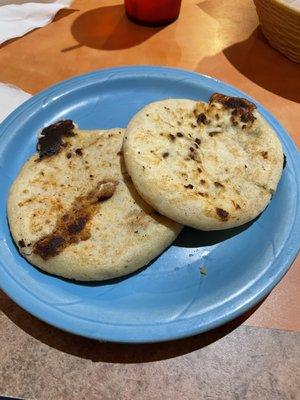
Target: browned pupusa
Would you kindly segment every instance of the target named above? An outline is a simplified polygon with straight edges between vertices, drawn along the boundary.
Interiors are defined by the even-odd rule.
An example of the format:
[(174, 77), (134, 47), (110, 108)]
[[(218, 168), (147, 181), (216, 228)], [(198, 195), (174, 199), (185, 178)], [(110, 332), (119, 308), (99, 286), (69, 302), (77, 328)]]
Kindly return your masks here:
[[(142, 267), (159, 254), (174, 240), (181, 229), (180, 225), (160, 215), (150, 206), (143, 201), (136, 191), (128, 174), (125, 169), (123, 157), (121, 150), (124, 130), (114, 129), (103, 131), (79, 131), (71, 121), (67, 121), (67, 127), (60, 123), (54, 127), (58, 142), (45, 139), (39, 140), (38, 153), (31, 157), (24, 165), (11, 188), (7, 208), (11, 232), (20, 251), (31, 263), (50, 273), (78, 280), (99, 280), (108, 279), (128, 274)], [(50, 137), (53, 127), (43, 131), (41, 137)]]
[(275, 133), (258, 112), (255, 105), (246, 99), (227, 96), (217, 93), (212, 95), (208, 103), (182, 99), (170, 99), (149, 104), (134, 116), (127, 128), (123, 146), (126, 166), (135, 186), (142, 197), (162, 214), (178, 222), (203, 230), (216, 230), (238, 226), (251, 220), (264, 210), (276, 189), (283, 167), (283, 155), (280, 142)]

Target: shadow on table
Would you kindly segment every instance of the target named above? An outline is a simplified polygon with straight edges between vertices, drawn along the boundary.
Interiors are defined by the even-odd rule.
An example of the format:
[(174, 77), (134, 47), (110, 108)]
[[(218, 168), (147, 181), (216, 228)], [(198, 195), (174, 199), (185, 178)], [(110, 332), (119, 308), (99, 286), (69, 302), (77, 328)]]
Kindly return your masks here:
[(74, 13), (75, 12), (79, 12), (79, 9), (75, 9), (69, 8), (67, 9), (62, 9), (58, 11), (53, 20), (52, 23), (54, 23)]
[(71, 32), (78, 45), (73, 46), (62, 50), (64, 52), (83, 46), (85, 46), (96, 49), (109, 50), (116, 50), (128, 48), (135, 46), (145, 41), (160, 31), (163, 27), (153, 28), (145, 27), (134, 24), (127, 19), (125, 12), (124, 5), (120, 4), (121, 5), (106, 6), (90, 10), (82, 14), (75, 19), (71, 27)]
[(248, 39), (242, 42), (236, 43), (222, 51), (230, 63), (251, 81), (273, 93), (280, 96), (296, 102), (300, 102), (300, 65), (290, 60), (276, 50), (271, 47), (259, 27), (253, 31)]
[[(247, 39), (245, 37), (245, 31), (257, 18), (254, 7), (249, 7), (246, 2), (237, 2), (233, 0), (229, 0), (225, 2), (221, 0), (208, 0), (202, 1), (197, 4), (200, 10), (214, 20), (217, 24), (217, 34), (216, 38), (217, 42), (231, 43), (228, 47), (222, 50), (222, 52), (231, 64), (241, 73), (256, 84), (273, 93), (296, 102), (300, 101), (300, 65), (290, 60), (271, 46), (263, 34), (259, 25), (254, 29)], [(202, 70), (203, 61), (200, 61), (197, 70)], [(245, 28), (242, 22), (244, 18), (247, 20)], [(244, 12), (250, 13), (245, 18)], [(214, 55), (211, 60), (214, 61)], [(218, 63), (217, 57), (215, 62)]]
[(0, 292), (1, 308), (2, 312), (14, 323), (25, 332), (36, 339), (49, 346), (65, 353), (96, 362), (121, 363), (142, 363), (168, 359), (187, 354), (202, 348), (222, 338), (227, 335), (239, 326), (255, 312), (262, 302), (240, 317), (223, 326), (206, 333), (201, 334), (188, 338), (167, 342), (151, 344), (120, 344), (104, 342), (99, 342), (64, 332), (45, 323), (39, 320), (25, 311), (17, 305), (4, 294)]

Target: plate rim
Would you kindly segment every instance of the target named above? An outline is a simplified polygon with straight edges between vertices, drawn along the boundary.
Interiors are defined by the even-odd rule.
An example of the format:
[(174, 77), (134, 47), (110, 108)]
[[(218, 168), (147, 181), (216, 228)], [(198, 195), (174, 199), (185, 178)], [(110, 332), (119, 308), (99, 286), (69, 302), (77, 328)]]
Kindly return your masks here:
[[(300, 244), (297, 240), (297, 236), (300, 236), (300, 225), (296, 226), (297, 216), (299, 217), (300, 173), (295, 173), (294, 177), (296, 181), (297, 190), (298, 194), (295, 213), (296, 217), (285, 244), (278, 255), (272, 262), (273, 267), (276, 266), (275, 270), (260, 290), (255, 290), (253, 295), (246, 295), (251, 287), (242, 292), (242, 298), (246, 297), (246, 301), (238, 301), (240, 295), (233, 299), (238, 305), (232, 307), (231, 300), (229, 300), (217, 309), (226, 307), (227, 311), (222, 315), (203, 325), (195, 324), (192, 320), (202, 318), (197, 316), (187, 320), (174, 321), (159, 327), (161, 333), (157, 334), (157, 324), (154, 330), (147, 326), (148, 334), (136, 334), (133, 330), (138, 331), (140, 326), (134, 325), (130, 326), (120, 325), (118, 330), (116, 325), (108, 325), (119, 332), (112, 334), (102, 334), (104, 324), (100, 322), (94, 323), (100, 328), (97, 332), (91, 331), (88, 327), (84, 329), (76, 324), (76, 317), (68, 317), (64, 312), (63, 319), (59, 318), (59, 313), (49, 305), (35, 299), (32, 303), (32, 294), (26, 290), (24, 299), (24, 289), (20, 294), (20, 284), (16, 282), (4, 268), (0, 259), (0, 287), (8, 296), (22, 308), (39, 319), (51, 325), (70, 333), (94, 339), (122, 343), (150, 343), (167, 341), (192, 336), (215, 328), (241, 315), (260, 301), (273, 289), (286, 273), (292, 264), (298, 253)], [(185, 75), (188, 79), (192, 78), (219, 85), (224, 92), (239, 92), (235, 95), (243, 96), (251, 100), (257, 105), (260, 112), (272, 125), (289, 152), (289, 163), (292, 162), (294, 172), (300, 171), (300, 159), (297, 147), (288, 133), (271, 113), (257, 101), (239, 89), (227, 83), (206, 75), (184, 69), (160, 66), (152, 66), (143, 65), (139, 66), (125, 66), (110, 68), (106, 68), (83, 74), (61, 81), (43, 90), (26, 101), (10, 114), (0, 125), (0, 140), (12, 123), (28, 110), (34, 109), (36, 104), (46, 97), (56, 93), (60, 97), (65, 95), (70, 91), (79, 89), (84, 81), (92, 85), (94, 80), (101, 82), (101, 77), (105, 77), (105, 81), (118, 74), (128, 73), (132, 76), (134, 71), (139, 77), (149, 73), (153, 76)], [(181, 328), (180, 332), (178, 330), (167, 332), (175, 324), (179, 324)], [(262, 279), (258, 279), (253, 286), (257, 286)], [(289, 242), (289, 248), (284, 252), (287, 242)], [(48, 307), (47, 314), (44, 312)]]

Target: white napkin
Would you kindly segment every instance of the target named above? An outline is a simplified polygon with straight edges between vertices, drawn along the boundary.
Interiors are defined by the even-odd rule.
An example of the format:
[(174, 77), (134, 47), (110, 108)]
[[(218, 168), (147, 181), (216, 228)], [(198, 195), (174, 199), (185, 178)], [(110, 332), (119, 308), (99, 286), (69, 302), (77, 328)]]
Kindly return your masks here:
[(299, 9), (300, 11), (300, 0), (282, 0), (287, 3), (288, 3), (292, 6)]
[(13, 0), (9, 1), (5, 0), (0, 0), (0, 44), (12, 38), (19, 37), (32, 30), (46, 25), (51, 22), (55, 15), (60, 9), (69, 7), (72, 1), (73, 0), (31, 0), (31, 2), (24, 0)]
[(12, 111), (29, 98), (32, 96), (28, 93), (27, 93), (15, 86), (7, 84), (0, 83), (0, 123), (3, 121), (5, 117), (9, 115)]

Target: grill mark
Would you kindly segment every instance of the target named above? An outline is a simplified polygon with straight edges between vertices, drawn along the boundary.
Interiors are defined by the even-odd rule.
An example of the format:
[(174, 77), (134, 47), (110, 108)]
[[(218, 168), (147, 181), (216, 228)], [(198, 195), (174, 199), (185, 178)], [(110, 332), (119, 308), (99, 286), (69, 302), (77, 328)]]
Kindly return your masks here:
[(234, 206), (236, 210), (241, 209), (240, 205), (233, 200), (231, 200), (231, 201)]
[[(226, 96), (220, 93), (216, 93), (211, 96), (209, 103), (211, 107), (213, 103), (217, 103), (222, 104), (224, 108), (232, 109), (231, 116), (240, 116), (240, 121), (245, 123), (249, 122), (251, 124), (255, 121), (256, 117), (253, 115), (253, 111), (256, 109), (256, 105), (248, 100), (243, 98)], [(236, 122), (234, 119), (230, 121), (236, 126)]]
[(66, 147), (66, 142), (63, 141), (63, 137), (70, 137), (75, 135), (74, 130), (75, 126), (71, 120), (63, 120), (55, 123), (43, 129), (38, 140), (36, 148), (39, 153), (39, 158), (36, 160), (39, 161), (47, 157), (49, 157), (59, 153), (62, 147)]
[(261, 151), (261, 154), (264, 159), (268, 159), (268, 152), (267, 151), (263, 151), (262, 153)]
[(221, 133), (221, 131), (211, 131), (210, 133), (209, 131), (209, 136), (212, 137), (216, 135)]
[(223, 221), (227, 221), (229, 217), (229, 213), (225, 210), (221, 208), (216, 207), (216, 212), (219, 218)]
[(224, 188), (224, 185), (219, 182), (215, 181), (217, 182), (214, 182), (214, 185), (219, 188)]
[(205, 114), (204, 113), (200, 113), (197, 118), (197, 123), (198, 125), (202, 124), (206, 125), (204, 124), (207, 124), (207, 119)]
[(117, 184), (117, 182), (113, 180), (103, 180), (98, 183), (96, 187), (87, 193), (86, 195), (77, 197), (68, 211), (56, 221), (56, 225), (53, 231), (36, 242), (33, 246), (33, 253), (46, 260), (57, 255), (70, 245), (90, 238), (90, 231), (87, 224), (98, 209), (99, 203), (109, 198), (114, 194)]
[(71, 234), (76, 234), (80, 232), (84, 229), (85, 226), (88, 221), (88, 220), (87, 216), (84, 216), (79, 218), (74, 222), (73, 222), (69, 225), (67, 227), (68, 232)]
[(24, 248), (26, 246), (24, 240), (22, 239), (18, 241), (18, 243), (19, 247)]

